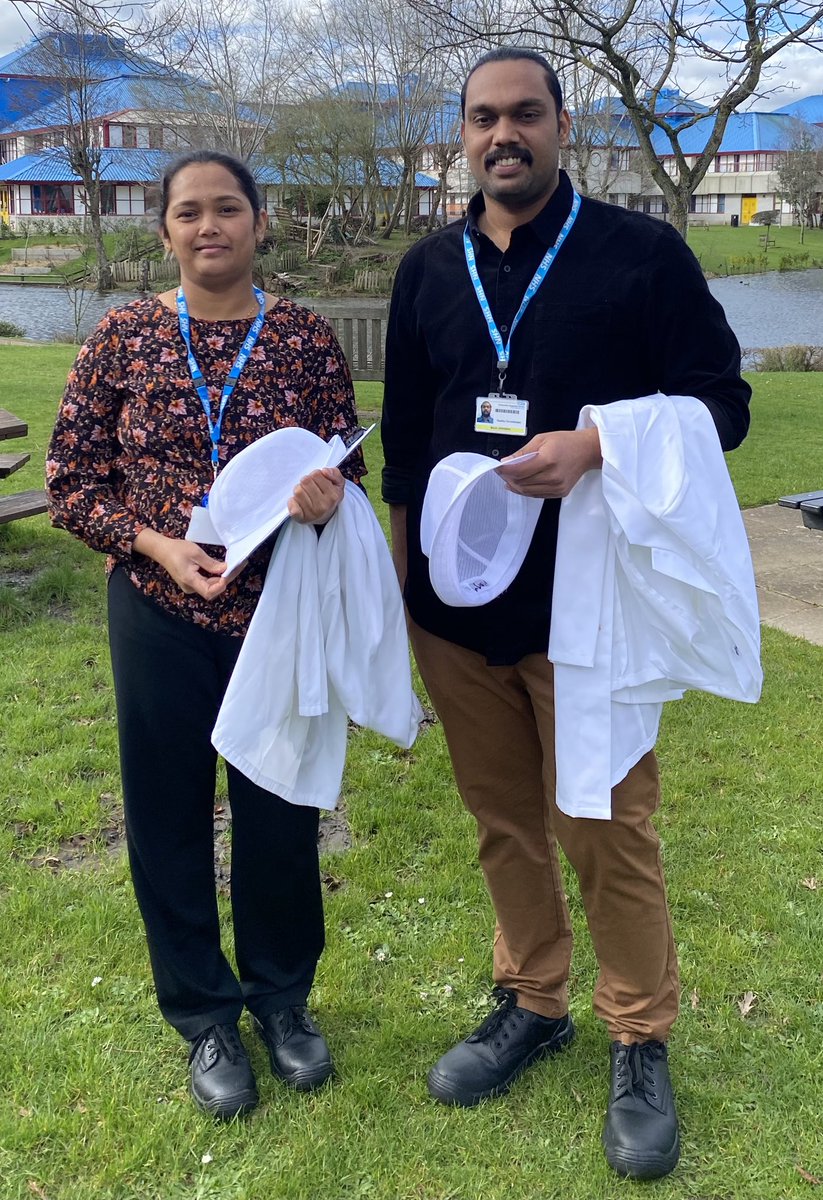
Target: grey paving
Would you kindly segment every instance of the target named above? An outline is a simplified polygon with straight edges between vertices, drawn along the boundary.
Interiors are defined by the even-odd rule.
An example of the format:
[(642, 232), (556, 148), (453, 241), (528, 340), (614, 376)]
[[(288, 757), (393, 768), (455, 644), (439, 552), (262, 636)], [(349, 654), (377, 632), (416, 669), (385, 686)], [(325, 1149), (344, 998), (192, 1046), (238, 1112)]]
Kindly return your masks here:
[(823, 645), (823, 531), (808, 530), (803, 524), (799, 510), (782, 508), (774, 504), (743, 511), (743, 515), (753, 559), (762, 624), (774, 627), (818, 645)]

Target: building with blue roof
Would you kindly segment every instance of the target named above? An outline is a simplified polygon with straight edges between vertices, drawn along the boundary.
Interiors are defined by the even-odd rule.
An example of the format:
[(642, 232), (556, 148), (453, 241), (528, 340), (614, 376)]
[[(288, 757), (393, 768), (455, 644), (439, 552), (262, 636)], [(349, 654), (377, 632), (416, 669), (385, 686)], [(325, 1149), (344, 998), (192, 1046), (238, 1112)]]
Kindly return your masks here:
[[(144, 220), (152, 204), (152, 192), (168, 163), (179, 153), (194, 147), (214, 144), (214, 130), (207, 118), (217, 101), (209, 89), (195, 78), (168, 70), (145, 56), (132, 54), (124, 41), (102, 37), (49, 33), (0, 60), (0, 217), (15, 227), (43, 220), (69, 228), (86, 218), (86, 200), (81, 178), (70, 166), (64, 143), (82, 94), (84, 111), (91, 114), (96, 144), (100, 146), (101, 213), (107, 226)], [(322, 167), (305, 155), (292, 157), (280, 169), (263, 161), (251, 163), (270, 212), (308, 189), (333, 188), (342, 181), (324, 178)], [(386, 197), (401, 183), (401, 167), (387, 155), (377, 159), (374, 171)], [(364, 165), (352, 161), (342, 164), (344, 190), (350, 199), (364, 187)], [(418, 210), (426, 211), (425, 199), (437, 189), (437, 180), (420, 171), (414, 179)], [(62, 78), (49, 77), (49, 62), (60, 62)], [(387, 86), (378, 101), (390, 103), (393, 90)], [(363, 95), (352, 84), (351, 98), (362, 103)]]
[[(93, 113), (96, 141), (101, 147), (102, 206), (106, 223), (145, 219), (152, 187), (170, 158), (181, 150), (215, 142), (207, 117), (216, 99), (203, 83), (129, 51), (125, 42), (101, 37), (51, 33), (0, 59), (0, 217), (15, 226), (42, 219), (67, 225), (86, 214), (83, 186), (62, 149), (74, 102), (69, 74), (75, 60)], [(708, 223), (748, 223), (758, 212), (771, 211), (792, 219), (777, 190), (777, 166), (790, 147), (799, 122), (823, 141), (823, 95), (799, 100), (774, 112), (733, 112), (714, 162), (692, 197), (692, 220)], [(606, 97), (578, 119), (578, 144), (565, 153), (564, 164), (580, 187), (613, 203), (666, 217), (665, 199), (644, 168), (625, 108), (618, 97)], [(439, 176), (446, 178), (447, 192), (440, 214), (450, 220), (462, 214), (475, 187), (459, 143), (459, 94), (444, 91), (436, 104), (421, 107), (421, 152), (414, 181), (416, 213), (430, 213)], [(322, 187), (331, 191), (342, 182), (348, 205), (366, 185), (364, 165), (352, 159), (336, 166), (337, 178), (328, 180), (308, 149), (276, 167), (261, 161), (254, 165), (270, 211)], [(400, 97), (396, 86), (385, 82), (377, 87), (353, 80), (332, 92), (373, 115), (377, 144), (384, 148), (376, 172), (386, 194), (401, 184), (397, 122)], [(703, 106), (672, 88), (659, 92), (658, 111), (680, 131), (680, 145), (689, 160), (702, 153), (714, 123)], [(659, 128), (652, 135), (658, 156), (668, 171), (678, 169), (667, 138)], [(48, 61), (61, 61), (63, 80), (48, 73)], [(407, 87), (410, 99), (424, 82), (410, 76)]]
[[(792, 213), (779, 194), (777, 170), (784, 154), (791, 151), (799, 120), (823, 148), (823, 130), (808, 124), (808, 114), (823, 113), (823, 96), (809, 98), (773, 112), (735, 112), (730, 115), (722, 140), (710, 168), (691, 197), (691, 221), (709, 224), (748, 224), (759, 212), (777, 213), (780, 220), (792, 220)], [(602, 197), (613, 203), (660, 216), (667, 214), (663, 195), (643, 167), (637, 143), (621, 101), (611, 97), (605, 103), (612, 124), (602, 132), (603, 151), (586, 149), (587, 156), (596, 160)], [(692, 166), (707, 144), (713, 128), (714, 118), (698, 119), (704, 107), (683, 99), (674, 89), (660, 95), (667, 103), (658, 109), (670, 125), (680, 127), (678, 140), (688, 165)], [(678, 168), (670, 141), (660, 128), (652, 132), (652, 143), (665, 169), (674, 175)], [(565, 164), (574, 178), (576, 171), (574, 144)], [(587, 130), (587, 138), (597, 143), (597, 139)], [(694, 124), (681, 127), (698, 115)]]

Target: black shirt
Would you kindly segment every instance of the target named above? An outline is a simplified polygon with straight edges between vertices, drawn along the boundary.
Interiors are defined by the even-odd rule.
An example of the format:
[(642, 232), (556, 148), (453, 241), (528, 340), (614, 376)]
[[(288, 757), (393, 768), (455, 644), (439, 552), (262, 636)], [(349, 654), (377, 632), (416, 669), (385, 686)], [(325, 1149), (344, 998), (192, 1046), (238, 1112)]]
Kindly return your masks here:
[[(420, 512), (430, 471), (436, 462), (454, 451), (470, 451), (503, 459), (539, 432), (575, 429), (581, 407), (660, 393), (699, 397), (711, 411), (724, 450), (736, 447), (747, 433), (750, 389), (740, 376), (740, 348), (691, 251), (673, 227), (649, 217), (584, 198), (577, 220), (512, 336), (505, 390), (529, 401), (526, 438), (475, 431), (476, 398), (498, 390), (497, 356), (467, 270), (460, 221), (423, 239), (407, 253), (396, 276), (387, 331), (386, 376), (382, 428), (385, 456), (383, 495), (388, 504), (408, 505), (408, 576), (405, 595), (412, 618), (427, 631), (485, 655), (491, 664), (514, 663), (526, 654), (547, 651), (560, 500), (546, 500), (528, 555), (515, 581), (501, 597), (477, 609), (444, 606), (430, 587), (427, 560), (420, 548)], [(503, 341), (541, 258), (556, 238), (572, 206), (572, 187), (563, 171), (557, 189), (535, 220), (513, 230), (509, 248), (503, 253), (476, 226), (484, 205), (481, 193), (471, 201), (468, 220), (482, 283)]]

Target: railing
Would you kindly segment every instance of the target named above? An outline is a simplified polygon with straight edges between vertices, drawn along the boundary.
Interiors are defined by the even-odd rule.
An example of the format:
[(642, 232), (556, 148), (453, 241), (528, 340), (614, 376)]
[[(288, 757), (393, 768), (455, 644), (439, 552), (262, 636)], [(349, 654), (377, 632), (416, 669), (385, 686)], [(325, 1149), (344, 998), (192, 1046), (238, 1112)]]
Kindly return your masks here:
[(334, 328), (350, 368), (354, 380), (384, 380), (384, 360), (386, 331), (389, 303), (385, 301), (330, 300), (302, 297), (300, 302), (319, 314), (327, 317)]

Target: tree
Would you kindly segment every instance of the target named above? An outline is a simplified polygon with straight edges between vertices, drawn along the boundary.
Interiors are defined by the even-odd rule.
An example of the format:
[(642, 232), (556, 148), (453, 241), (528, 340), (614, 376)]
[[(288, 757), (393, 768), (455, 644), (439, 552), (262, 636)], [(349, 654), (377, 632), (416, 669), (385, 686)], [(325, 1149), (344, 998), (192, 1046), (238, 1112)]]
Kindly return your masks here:
[(823, 189), (823, 135), (816, 136), (816, 131), (798, 121), (793, 123), (787, 149), (783, 152), (777, 169), (779, 194), (784, 201), (789, 204), (800, 225), (800, 242), (804, 242), (805, 227), (809, 224), (813, 224), (820, 207), (820, 200)]
[(175, 10), (167, 10), (156, 0), (67, 0), (10, 0), (11, 4), (20, 14), (32, 33), (36, 34), (42, 30), (58, 27), (65, 20), (71, 22), (80, 19), (87, 31), (125, 39), (133, 50), (160, 36), (162, 32), (168, 33), (176, 24)]
[(437, 51), (431, 23), (408, 5), (397, 5), (391, 0), (372, 0), (367, 6), (356, 0), (316, 0), (313, 8), (306, 10), (304, 44), (308, 50), (304, 72), (314, 80), (316, 86), (337, 92), (372, 115), (376, 151), (396, 159), (401, 173), (383, 236), (388, 237), (405, 213), (407, 228), (413, 215), (412, 201), (416, 176), (424, 147), (439, 140), (435, 131), (437, 115), (442, 111), (444, 99), (452, 88), (448, 54)]
[(104, 35), (90, 32), (85, 19), (85, 7), (81, 0), (61, 0), (61, 6), (47, 14), (52, 24), (43, 26), (36, 49), (28, 59), (36, 68), (35, 74), (48, 78), (55, 86), (58, 94), (53, 124), (59, 128), (54, 140), (62, 140), (62, 151), (72, 172), (81, 178), (86, 215), (96, 259), (97, 289), (102, 293), (112, 285), (103, 233), (101, 215), (102, 177), (101, 173), (102, 147), (100, 115), (107, 108), (106, 95), (113, 81), (105, 75), (105, 59), (112, 54), (112, 45)]
[(290, 18), (289, 9), (279, 0), (187, 0), (174, 6), (167, 3), (161, 12), (175, 15), (176, 27), (173, 38), (165, 34), (155, 42), (154, 53), (172, 70), (183, 62), (195, 78), (178, 78), (181, 107), (190, 109), (197, 117), (191, 138), (225, 149), (244, 160), (262, 152), (274, 122), (278, 102), (296, 68), (286, 34)]
[[(712, 164), (731, 114), (759, 90), (771, 61), (787, 47), (797, 42), (819, 46), (823, 40), (823, 4), (818, 0), (728, 0), (720, 6), (707, 5), (704, 0), (511, 0), (493, 29), (500, 43), (527, 43), (548, 53), (558, 68), (581, 67), (598, 77), (624, 103), (625, 115), (650, 174), (666, 201), (672, 223), (685, 235), (690, 198)], [(487, 5), (477, 0), (409, 0), (411, 5), (438, 23), (440, 43), (451, 45), (489, 38)], [(684, 59), (706, 71), (706, 103), (691, 113), (673, 115), (671, 100)], [(679, 141), (683, 132), (699, 122), (705, 123), (706, 139), (700, 154), (684, 155)], [(667, 141), (674, 159), (671, 173), (660, 161), (654, 135)], [(708, 82), (719, 76), (717, 85)]]

